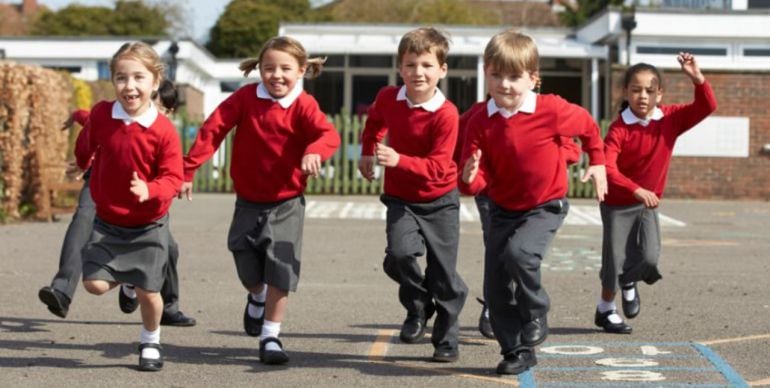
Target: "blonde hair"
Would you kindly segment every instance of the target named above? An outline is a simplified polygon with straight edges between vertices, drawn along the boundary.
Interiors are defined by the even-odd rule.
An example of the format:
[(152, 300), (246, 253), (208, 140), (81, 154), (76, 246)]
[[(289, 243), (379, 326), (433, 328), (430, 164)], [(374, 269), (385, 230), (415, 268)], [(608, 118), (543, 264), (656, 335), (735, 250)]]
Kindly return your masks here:
[(113, 56), (110, 62), (110, 70), (112, 75), (114, 75), (117, 62), (124, 59), (130, 59), (135, 60), (143, 64), (153, 75), (159, 83), (161, 80), (165, 67), (159, 56), (151, 46), (142, 42), (124, 43)]
[(401, 39), (398, 47), (397, 64), (400, 65), (404, 55), (408, 53), (420, 54), (427, 53), (434, 53), (440, 65), (445, 65), (449, 49), (449, 39), (445, 34), (434, 28), (430, 27), (422, 27), (406, 33)]
[(539, 71), (539, 56), (536, 44), (532, 38), (528, 36), (512, 30), (506, 30), (495, 35), (491, 38), (484, 51), (484, 64), (486, 68), (505, 73), (509, 73), (517, 76), (526, 71), (533, 75)]
[(307, 53), (299, 41), (287, 36), (282, 36), (269, 39), (262, 47), (257, 57), (243, 60), (239, 65), (239, 69), (244, 72), (244, 77), (247, 77), (250, 72), (257, 69), (264, 55), (267, 50), (275, 50), (284, 52), (289, 54), (295, 58), (302, 69), (303, 66), (306, 70), (305, 75), (308, 78), (313, 78), (320, 74), (324, 63), (326, 62), (326, 57), (319, 57), (309, 58)]

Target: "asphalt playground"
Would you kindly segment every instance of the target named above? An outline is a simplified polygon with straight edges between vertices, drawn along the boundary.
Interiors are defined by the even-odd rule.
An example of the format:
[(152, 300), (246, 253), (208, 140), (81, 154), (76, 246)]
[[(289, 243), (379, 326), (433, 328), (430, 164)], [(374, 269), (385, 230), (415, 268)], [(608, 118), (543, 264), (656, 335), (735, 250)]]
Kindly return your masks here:
[(225, 240), (235, 201), (233, 195), (196, 194), (192, 202), (179, 201), (173, 206), (171, 229), (180, 246), (181, 309), (199, 321), (193, 328), (163, 327), (161, 338), (167, 362), (160, 373), (136, 372), (140, 317), (119, 312), (116, 291), (97, 298), (79, 288), (65, 320), (52, 315), (37, 298), (38, 288), (49, 284), (58, 263), (59, 248), (70, 217), (64, 216), (56, 223), (0, 224), (0, 387), (92, 387), (101, 386), (164, 387), (252, 386), (301, 387), (496, 387), (727, 387), (770, 386), (770, 231), (770, 202), (664, 200), (662, 207), (663, 250), (660, 267), (664, 278), (654, 286), (640, 285), (642, 313), (630, 322), (635, 331), (630, 335), (608, 335), (592, 324), (599, 289), (601, 230), (597, 204), (590, 200), (574, 200), (568, 217), (543, 264), (543, 281), (551, 297), (550, 336), (537, 350), (538, 366), (518, 376), (497, 376), (493, 370), (500, 358), (498, 344), (481, 336), (476, 329), (482, 285), (482, 230), (471, 198), (463, 198), (459, 271), (471, 290), (461, 317), (460, 361), (448, 364), (432, 363), (430, 340), (410, 345), (398, 342), (398, 331), (405, 315), (397, 299), (397, 287), (381, 270), (384, 245), (384, 208), (375, 197), (308, 197), (299, 292), (290, 295), (288, 314), (280, 336), (291, 359), (287, 366), (273, 367), (259, 363), (257, 339), (244, 335), (241, 323), (246, 294), (239, 283)]

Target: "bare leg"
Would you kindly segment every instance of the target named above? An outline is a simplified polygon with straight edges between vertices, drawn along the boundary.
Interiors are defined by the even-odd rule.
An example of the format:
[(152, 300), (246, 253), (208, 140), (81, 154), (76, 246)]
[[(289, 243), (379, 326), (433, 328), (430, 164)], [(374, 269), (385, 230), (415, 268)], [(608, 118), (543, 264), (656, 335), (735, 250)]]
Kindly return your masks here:
[(89, 293), (97, 295), (101, 295), (105, 293), (118, 286), (120, 283), (113, 282), (109, 282), (102, 280), (84, 280), (83, 283), (84, 287)]
[(158, 329), (163, 309), (163, 301), (159, 292), (151, 292), (137, 287), (136, 290), (141, 312), (143, 325), (146, 331), (154, 331)]

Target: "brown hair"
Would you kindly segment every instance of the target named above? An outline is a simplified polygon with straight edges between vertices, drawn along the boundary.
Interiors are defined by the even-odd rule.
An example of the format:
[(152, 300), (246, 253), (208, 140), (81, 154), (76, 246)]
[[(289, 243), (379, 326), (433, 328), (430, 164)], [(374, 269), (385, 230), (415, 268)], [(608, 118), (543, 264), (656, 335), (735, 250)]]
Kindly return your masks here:
[(257, 57), (244, 59), (240, 64), (239, 68), (244, 74), (246, 78), (250, 72), (257, 69), (264, 55), (267, 50), (273, 50), (282, 51), (291, 55), (296, 59), (300, 67), (306, 68), (305, 76), (309, 78), (314, 78), (321, 72), (323, 65), (326, 61), (326, 57), (319, 57), (309, 58), (307, 53), (299, 41), (287, 36), (282, 36), (269, 39), (262, 47)]
[(406, 33), (401, 39), (398, 47), (397, 64), (400, 65), (404, 55), (408, 53), (422, 54), (425, 53), (434, 53), (440, 65), (445, 65), (449, 47), (449, 39), (445, 34), (434, 28), (430, 27), (422, 27)]
[(484, 51), (484, 62), (485, 66), (497, 71), (517, 75), (521, 75), (525, 70), (532, 75), (539, 71), (539, 56), (536, 44), (532, 38), (528, 36), (512, 30), (506, 30), (495, 35), (491, 38)]
[(142, 42), (124, 43), (113, 56), (110, 62), (110, 72), (114, 75), (116, 66), (118, 61), (124, 59), (133, 59), (143, 64), (153, 75), (159, 83), (162, 79), (162, 75), (164, 71), (165, 67), (160, 58), (153, 48), (147, 44)]

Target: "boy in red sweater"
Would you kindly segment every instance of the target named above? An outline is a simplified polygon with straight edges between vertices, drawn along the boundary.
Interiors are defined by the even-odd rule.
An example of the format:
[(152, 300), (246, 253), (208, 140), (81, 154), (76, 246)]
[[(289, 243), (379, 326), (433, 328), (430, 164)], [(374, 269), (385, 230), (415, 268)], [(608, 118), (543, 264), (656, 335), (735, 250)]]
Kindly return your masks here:
[(300, 262), (305, 205), (303, 194), (309, 176), (319, 176), (322, 161), (332, 156), (340, 144), (340, 137), (314, 98), (303, 90), (302, 79), (306, 74), (311, 77), (320, 73), (324, 59), (309, 57), (300, 43), (290, 37), (276, 37), (267, 41), (256, 58), (244, 60), (239, 67), (247, 75), (258, 67), (262, 82), (241, 87), (219, 105), (203, 124), (192, 147), (184, 159), (185, 183), (181, 190), (190, 199), (193, 177), (198, 167), (210, 158), (231, 130), (238, 127), (233, 142), (231, 175), (237, 197), (234, 214), (228, 237), (228, 248), (232, 252), (240, 281), (249, 292), (243, 318), (245, 333), (260, 337), (259, 352), (261, 362), (267, 364), (282, 364), (290, 361), (278, 336), (288, 302), (288, 291), (296, 291), (300, 272)]
[(490, 230), (486, 241), (484, 295), (489, 308), (492, 327), (504, 358), (497, 366), (498, 374), (518, 374), (537, 364), (533, 347), (545, 340), (548, 330), (546, 315), (551, 305), (540, 278), (540, 263), (568, 211), (565, 157), (560, 149), (563, 136), (580, 138), (583, 150), (589, 154), (591, 164), (582, 180), (593, 179), (598, 198), (602, 201), (606, 190), (603, 148), (599, 128), (587, 111), (554, 95), (535, 94), (532, 90), (538, 79), (538, 54), (536, 45), (530, 37), (511, 31), (505, 31), (494, 36), (485, 49), (484, 58), (488, 92), (492, 95), (485, 109), (470, 117), (463, 155), (465, 161), (460, 188), (472, 196), (486, 189), (490, 202)]
[(682, 52), (677, 58), (683, 71), (691, 80), (694, 86), (694, 101), (689, 104), (658, 106), (662, 96), (662, 76), (654, 66), (642, 63), (629, 67), (624, 78), (624, 102), (620, 115), (611, 125), (605, 140), (609, 193), (605, 202), (600, 207), (603, 223), (602, 267), (600, 273), (602, 290), (595, 314), (595, 324), (610, 333), (631, 333), (632, 328), (617, 314), (614, 299), (618, 288), (622, 288), (622, 307), (625, 316), (630, 319), (636, 317), (640, 310), (640, 299), (636, 284), (639, 280), (651, 285), (662, 277), (657, 268), (660, 252), (660, 229), (657, 209), (664, 190), (669, 166), (676, 139), (683, 133), (696, 125), (716, 109), (716, 101), (712, 90), (691, 54)]
[[(467, 294), (467, 287), (456, 271), (456, 265), (459, 234), (459, 199), (456, 187), (457, 171), (452, 158), (457, 139), (458, 111), (436, 86), (447, 73), (446, 57), (449, 43), (445, 36), (434, 28), (419, 28), (404, 35), (399, 43), (398, 54), (399, 72), (404, 81), (404, 87), (383, 87), (370, 109), (362, 137), (362, 156), (358, 167), (366, 179), (374, 179), (374, 163), (385, 167), (385, 188), (381, 200), (387, 207), (387, 248), (383, 266), (386, 274), (399, 284), (399, 300), (408, 312), (399, 336), (403, 342), (414, 343), (423, 338), (427, 321), (436, 312), (431, 340), (435, 349), (432, 360), (438, 362), (450, 362), (458, 360), (458, 318)], [(417, 262), (417, 257), (426, 255), (426, 266), (424, 274)], [(387, 133), (389, 145), (382, 143)]]

